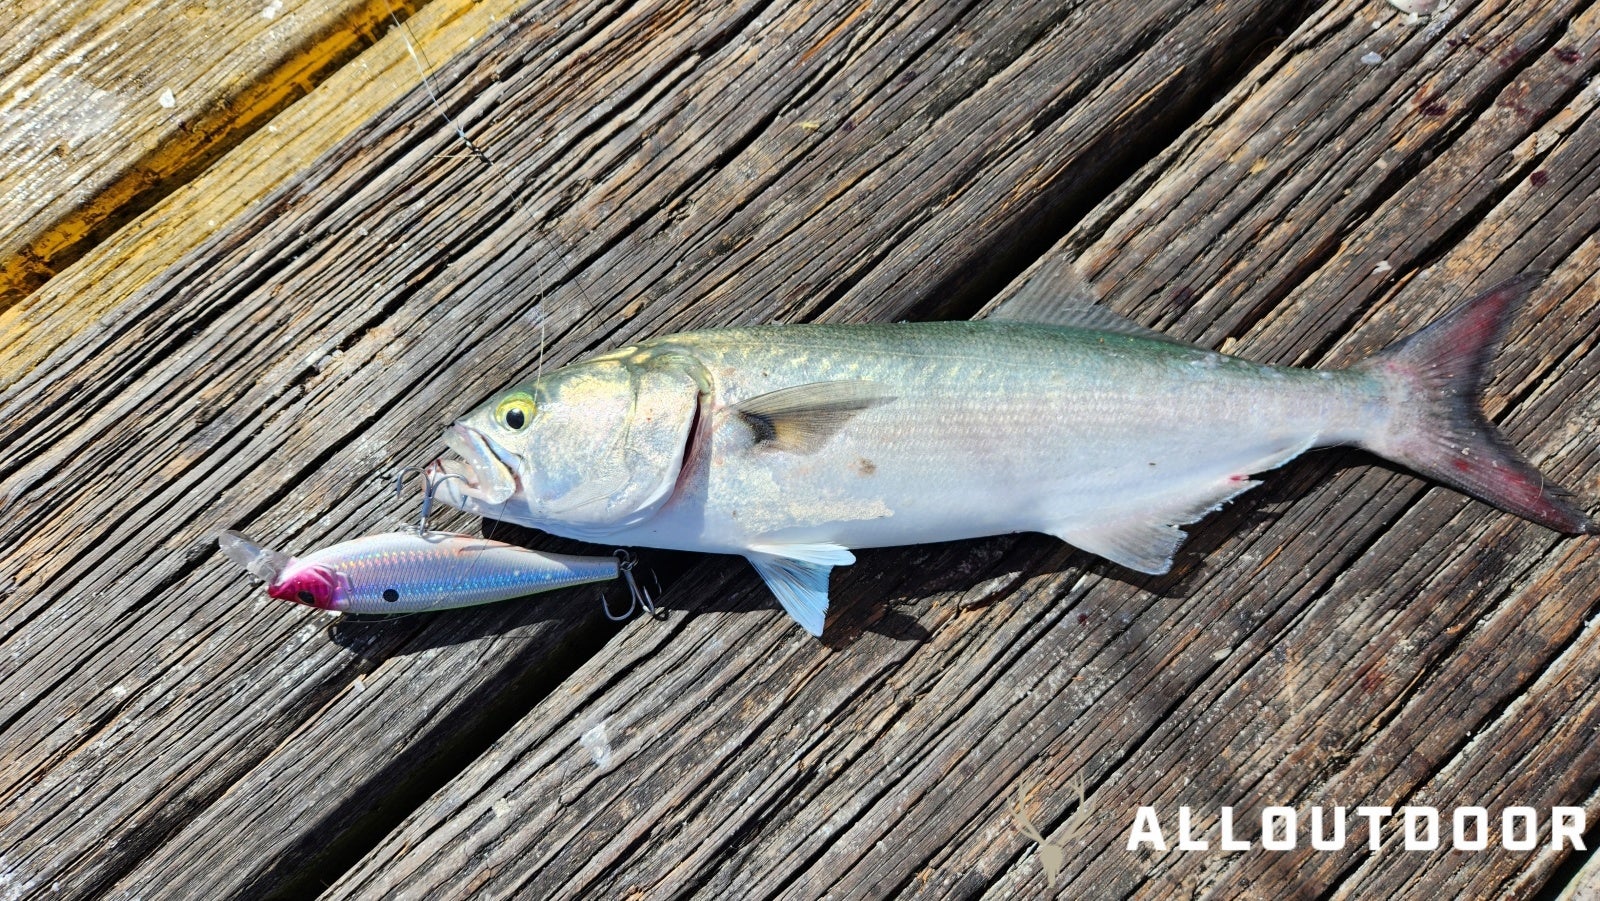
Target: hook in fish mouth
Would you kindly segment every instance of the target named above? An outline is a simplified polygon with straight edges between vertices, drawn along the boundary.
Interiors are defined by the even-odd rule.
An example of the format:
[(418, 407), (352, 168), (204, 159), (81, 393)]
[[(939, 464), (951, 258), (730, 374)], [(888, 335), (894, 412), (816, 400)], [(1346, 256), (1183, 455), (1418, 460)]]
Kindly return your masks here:
[(455, 506), (462, 497), (493, 505), (504, 503), (515, 494), (518, 486), (516, 475), (499, 456), (480, 431), (456, 422), (446, 430), (442, 437), (446, 446), (458, 456), (459, 460), (441, 457), (432, 462), (429, 468), (442, 476), (459, 477), (439, 484), (439, 492), (442, 500)]

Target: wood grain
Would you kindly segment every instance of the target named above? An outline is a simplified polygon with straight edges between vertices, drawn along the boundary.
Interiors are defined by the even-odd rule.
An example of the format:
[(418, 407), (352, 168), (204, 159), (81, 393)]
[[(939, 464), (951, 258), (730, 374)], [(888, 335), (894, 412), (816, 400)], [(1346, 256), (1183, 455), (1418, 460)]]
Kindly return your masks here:
[[(10, 387), (38, 367), (71, 366), (70, 358), (46, 363), (64, 344), (112, 323), (129, 297), (209, 240), (356, 129), (410, 92), (419, 92), (419, 62), (442, 63), (484, 36), (493, 23), (528, 4), (522, 0), (436, 0), (345, 65), (330, 71), (413, 7), (402, 0), (294, 2), (270, 20), (260, 15), (273, 2), (188, 3), (174, 17), (172, 3), (87, 3), (41, 5), (3, 31), (30, 54), (0, 76), (0, 120), (19, 126), (2, 137), (16, 151), (0, 169), (0, 195), (8, 215), (0, 227), (0, 388)], [(54, 105), (83, 93), (106, 120), (92, 128)], [(103, 52), (79, 61), (51, 48), (90, 40)], [(183, 106), (161, 107), (159, 94), (177, 83)], [(70, 264), (71, 275), (39, 283)], [(220, 31), (208, 27), (213, 19), (230, 24)]]
[[(266, 603), (213, 553), (209, 536), (231, 526), (293, 551), (396, 524), (384, 474), (421, 458), (435, 429), (482, 393), (533, 368), (540, 320), (548, 331), (547, 365), (636, 332), (706, 321), (844, 313), (821, 279), (916, 284), (915, 268), (954, 267), (948, 247), (982, 244), (996, 220), (973, 221), (968, 211), (1011, 202), (1023, 213), (1052, 201), (1053, 174), (1072, 167), (1089, 179), (1124, 163), (1118, 143), (1180, 126), (1175, 114), (1229, 58), (1199, 40), (1204, 34), (1262, 35), (1274, 20), (1263, 7), (1162, 6), (1146, 22), (1071, 16), (1071, 9), (926, 6), (865, 10), (841, 31), (857, 4), (807, 8), (641, 4), (589, 8), (564, 20), (537, 8), (439, 72), (441, 96), (478, 98), (471, 135), (494, 163), (467, 155), (418, 92), (133, 294), (16, 383), (6, 396), (9, 594), (5, 600), (5, 721), (0, 827), (16, 839), (6, 859), (12, 885), (60, 885), (71, 893), (254, 893), (299, 886), (374, 840), (386, 808), (430, 791), (431, 773), (475, 735), (554, 688), (522, 673), (547, 655), (578, 654), (602, 638), (586, 597), (400, 624), (333, 644), (300, 611)], [(942, 165), (955, 154), (969, 171), (1009, 165), (1005, 193), (985, 199)], [(1193, 47), (1188, 75), (1140, 78), (1161, 41)], [(1028, 140), (1038, 122), (1082, 119), (1072, 140)], [(1123, 47), (1085, 67), (1087, 48)]]
[[(218, 165), (272, 189), (249, 204), (201, 180), (66, 273), (10, 313), (37, 346), (0, 397), (0, 767), (0, 896), (550, 896), (1260, 897), (1534, 894), (1548, 886), (1567, 854), (1367, 852), (1359, 834), (1344, 852), (1127, 852), (1134, 807), (1238, 807), (1246, 821), (1267, 804), (1580, 804), (1595, 821), (1595, 551), (1350, 452), (1308, 457), (1197, 528), (1173, 576), (1145, 580), (1038, 536), (870, 552), (836, 575), (827, 643), (795, 630), (741, 560), (646, 557), (666, 578), (667, 618), (607, 627), (583, 590), (475, 611), (337, 626), (267, 599), (213, 551), (212, 534), (233, 527), (292, 552), (400, 524), (387, 474), (426, 457), (441, 425), (499, 386), (599, 347), (695, 325), (787, 319), (872, 320), (974, 313), (1043, 253), (1076, 255), (1112, 306), (1179, 335), (1269, 361), (1340, 365), (1411, 331), (1474, 288), (1533, 265), (1553, 270), (1502, 351), (1488, 410), (1541, 465), (1593, 503), (1600, 474), (1596, 276), (1595, 10), (1580, 4), (1487, 3), (1413, 24), (1384, 4), (1155, 3), (1132, 17), (1111, 4), (618, 3), (524, 7), (434, 60), (438, 92), (491, 162), (470, 154), (417, 86), (397, 102), (309, 98), (280, 117), (306, 155), (264, 156), (253, 138)], [(1056, 887), (1012, 808), (1067, 852)], [(187, 223), (226, 210), (204, 235)], [(1084, 777), (1087, 812), (1067, 786)]]
[(14, 3), (0, 15), (0, 159), (0, 191), (8, 215), (0, 225), (0, 308), (12, 305), (130, 218), (195, 174), (373, 41), (375, 34), (415, 9), (403, 0), (316, 0), (286, 4), (280, 0), (226, 0), (177, 4), (118, 0), (76, 0), (64, 3)]
[[(1345, 454), (1306, 460), (1198, 530), (1182, 573), (1137, 584), (1041, 539), (867, 554), (834, 588), (852, 607), (830, 627), (858, 640), (821, 661), (803, 641), (738, 620), (634, 625), (461, 776), (438, 793), (333, 889), (335, 895), (596, 894), (1034, 896), (1051, 892), (1009, 806), (1020, 789), (1030, 816), (1069, 850), (1062, 895), (1266, 897), (1486, 895), (1547, 880), (1560, 853), (1451, 855), (1364, 851), (1283, 853), (1134, 855), (1123, 850), (1135, 806), (1193, 804), (1210, 830), (1221, 804), (1238, 805), (1242, 820), (1269, 804), (1581, 805), (1594, 812), (1591, 748), (1595, 580), (1592, 541), (1565, 541), (1452, 494)], [(1502, 378), (1491, 404), (1521, 445), (1592, 499), (1599, 457), (1585, 428), (1595, 409), (1594, 213), (1583, 211), (1595, 139), (1575, 132), (1594, 105), (1563, 29), (1566, 8), (1533, 18), (1483, 6), (1434, 36), (1390, 19), (1376, 40), (1363, 5), (1323, 8), (1190, 131), (1091, 215), (1062, 248), (1082, 255), (1114, 305), (1185, 334), (1267, 359), (1340, 362), (1383, 344), (1436, 314), (1471, 287), (1532, 264), (1557, 267), (1501, 358)], [(1448, 71), (1464, 122), (1454, 126), (1397, 98)], [(1064, 788), (1079, 773), (1089, 778), (1092, 832), (1082, 840), (1063, 837), (1076, 798)], [(1260, 161), (1247, 144), (1308, 131), (1303, 158)], [(613, 753), (602, 769), (579, 739), (603, 724)], [(1284, 73), (1349, 81), (1306, 92)], [(1358, 150), (1331, 146), (1345, 133), (1374, 135)], [(1382, 50), (1392, 69), (1373, 71), (1359, 57)], [(720, 588), (691, 581), (675, 593), (713, 596)], [(1393, 298), (1363, 294), (1399, 281), (1406, 289)], [(1481, 68), (1520, 47), (1515, 67)], [(1594, 34), (1587, 12), (1570, 33)]]

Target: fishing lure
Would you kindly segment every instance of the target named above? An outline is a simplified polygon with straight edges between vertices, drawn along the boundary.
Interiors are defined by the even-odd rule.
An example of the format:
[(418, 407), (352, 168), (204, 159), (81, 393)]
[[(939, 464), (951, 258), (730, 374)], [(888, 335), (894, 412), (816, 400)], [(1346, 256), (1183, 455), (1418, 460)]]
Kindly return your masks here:
[[(624, 550), (607, 557), (549, 554), (479, 537), (430, 530), (427, 523), (438, 482), (426, 477), (421, 516), (414, 530), (375, 534), (336, 544), (299, 559), (264, 547), (235, 531), (225, 531), (217, 538), (220, 549), (230, 559), (266, 583), (269, 596), (321, 609), (352, 614), (405, 613), (449, 609), (491, 603), (576, 585), (606, 581), (622, 576), (628, 584), (632, 602), (627, 611), (619, 615), (604, 607), (608, 619), (625, 620), (641, 605), (653, 616), (656, 611), (650, 596), (635, 583), (632, 573), (635, 558)], [(421, 470), (406, 470), (397, 476), (397, 488), (408, 473)]]
[(321, 609), (352, 614), (404, 613), (448, 609), (491, 603), (576, 585), (607, 581), (622, 575), (633, 559), (624, 555), (601, 557), (549, 554), (478, 537), (445, 532), (406, 531), (374, 534), (339, 543), (298, 558), (260, 546), (238, 532), (224, 531), (217, 540), (222, 551), (229, 558), (266, 583), (269, 596)]

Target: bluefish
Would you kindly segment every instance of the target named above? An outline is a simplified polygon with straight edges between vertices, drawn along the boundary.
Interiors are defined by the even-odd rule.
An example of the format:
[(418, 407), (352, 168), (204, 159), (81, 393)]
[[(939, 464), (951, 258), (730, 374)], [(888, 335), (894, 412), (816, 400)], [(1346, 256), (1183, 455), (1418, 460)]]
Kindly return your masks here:
[(887, 324), (796, 324), (694, 331), (654, 338), (570, 365), (503, 392), (454, 423), (443, 438), (455, 457), (436, 461), (435, 470), (462, 477), (442, 484), (439, 499), (470, 512), (593, 542), (745, 555), (789, 614), (815, 636), (824, 630), (830, 568), (854, 562), (850, 549), (942, 541), (1027, 531), (1048, 533), (1140, 573), (1166, 573), (1189, 525), (1258, 483), (1253, 477), (1316, 447), (1356, 445), (1517, 515), (1564, 533), (1595, 533), (1596, 525), (1514, 450), (1479, 410), (1489, 362), (1515, 309), (1539, 277), (1527, 273), (1493, 287), (1421, 331), (1348, 368), (1323, 370), (1260, 364), (1168, 338), (1080, 298), (1054, 298), (1049, 277), (986, 320)]

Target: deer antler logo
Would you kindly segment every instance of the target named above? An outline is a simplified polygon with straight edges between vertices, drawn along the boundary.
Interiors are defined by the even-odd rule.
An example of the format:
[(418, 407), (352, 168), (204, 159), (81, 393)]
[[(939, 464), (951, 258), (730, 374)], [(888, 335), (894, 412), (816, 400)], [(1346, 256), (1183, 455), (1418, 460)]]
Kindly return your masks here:
[[(1026, 797), (1033, 792), (1027, 792), (1019, 785), (1015, 800), (1011, 808), (1011, 814), (1020, 831), (1038, 845), (1038, 855), (1049, 887), (1054, 889), (1065, 865), (1065, 850), (1062, 844), (1048, 840), (1032, 822), (1026, 811)], [(1091, 813), (1086, 800), (1084, 779), (1080, 772), (1067, 785), (1077, 795), (1077, 808), (1063, 825), (1059, 839), (1061, 843), (1075, 842), (1087, 835)]]

